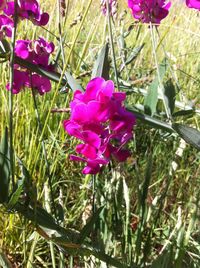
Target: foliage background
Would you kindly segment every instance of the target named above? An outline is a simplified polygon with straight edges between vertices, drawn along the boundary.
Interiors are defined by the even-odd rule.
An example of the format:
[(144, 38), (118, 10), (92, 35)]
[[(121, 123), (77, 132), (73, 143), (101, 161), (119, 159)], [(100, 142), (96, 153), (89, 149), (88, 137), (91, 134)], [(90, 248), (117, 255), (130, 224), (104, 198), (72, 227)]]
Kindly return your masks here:
[[(161, 130), (153, 129), (138, 120), (135, 130), (135, 139), (130, 145), (132, 156), (127, 163), (106, 170), (96, 178), (96, 207), (104, 205), (106, 208), (97, 222), (93, 238), (105, 252), (130, 264), (132, 260), (138, 263), (139, 267), (200, 267), (199, 198), (199, 152), (183, 142), (174, 134), (170, 135)], [(62, 127), (62, 119), (68, 117), (68, 113), (50, 113), (49, 118), (47, 115), (51, 108), (63, 108), (68, 106), (73, 93), (57, 94), (54, 103), (52, 100), (57, 84), (53, 84), (52, 90), (49, 94), (37, 99), (41, 120), (43, 122), (48, 119), (44, 137), (53, 179), (54, 198), (56, 203), (62, 205), (64, 217), (61, 224), (66, 227), (80, 230), (92, 212), (93, 198), (92, 177), (81, 175), (81, 166), (68, 160), (67, 156), (73, 151), (75, 141), (66, 135)], [(174, 3), (169, 16), (159, 27), (159, 37), (156, 53), (159, 64), (167, 54), (171, 69), (165, 73), (164, 81), (172, 80), (175, 87), (180, 89), (176, 95), (176, 100), (180, 102), (183, 108), (187, 105), (199, 107), (199, 37), (199, 15), (196, 11), (187, 9), (182, 3)], [(105, 18), (100, 13), (98, 1), (92, 1), (87, 14), (83, 17), (91, 1), (67, 1), (67, 19), (61, 18), (63, 36), (65, 36), (64, 53), (61, 58), (60, 65), (67, 64), (68, 69), (83, 87), (90, 79), (95, 59), (102, 46), (108, 38)], [(14, 267), (59, 267), (81, 267), (103, 267), (101, 263), (93, 257), (65, 256), (63, 261), (59, 251), (41, 237), (37, 235), (32, 224), (17, 213), (10, 214), (2, 207), (0, 214), (2, 219), (0, 223), (0, 247)], [(129, 106), (144, 104), (144, 97), (139, 93), (132, 93), (133, 89), (147, 89), (156, 74), (148, 25), (135, 24), (125, 2), (120, 1), (118, 11), (118, 19), (112, 24), (118, 71), (123, 60), (123, 55), (130, 55), (135, 48), (145, 44), (137, 58), (128, 65), (120, 75), (120, 84), (130, 86), (128, 101)], [(46, 175), (44, 160), (41, 152), (40, 133), (38, 129), (32, 97), (28, 89), (14, 97), (14, 147), (17, 154), (24, 162), (32, 177), (35, 188), (30, 185), (30, 192), (33, 198), (37, 190), (38, 201), (48, 208), (48, 190), (45, 196)], [(58, 10), (57, 1), (41, 2), (44, 9), (52, 15), (46, 30), (33, 26), (30, 22), (24, 21), (18, 26), (17, 39), (32, 39), (42, 36), (52, 41), (59, 47)], [(8, 122), (8, 92), (4, 89), (8, 79), (8, 62), (0, 65), (1, 72), (0, 91), (0, 133), (2, 134)], [(184, 123), (199, 129), (199, 110), (186, 116), (178, 116), (174, 118), (175, 122)], [(164, 121), (166, 116), (162, 114), (162, 104), (158, 103), (158, 116)], [(131, 29), (130, 34), (124, 39), (121, 35)], [(110, 69), (110, 78), (115, 79), (113, 68)]]

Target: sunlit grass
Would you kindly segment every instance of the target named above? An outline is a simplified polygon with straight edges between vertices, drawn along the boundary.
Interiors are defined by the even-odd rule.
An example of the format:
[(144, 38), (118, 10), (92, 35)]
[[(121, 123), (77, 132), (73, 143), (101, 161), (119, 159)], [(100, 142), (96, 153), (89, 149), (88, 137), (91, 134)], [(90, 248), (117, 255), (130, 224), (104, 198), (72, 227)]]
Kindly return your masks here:
[[(153, 130), (139, 122), (135, 130), (135, 140), (130, 146), (132, 156), (127, 163), (115, 167), (113, 172), (107, 170), (97, 177), (96, 185), (97, 189), (97, 206), (106, 205), (107, 211), (98, 222), (101, 230), (101, 245), (107, 253), (125, 260), (129, 263), (133, 260), (140, 264), (145, 262), (147, 266), (155, 260), (159, 261), (158, 256), (163, 257), (167, 264), (158, 264), (152, 267), (199, 267), (200, 263), (199, 256), (200, 251), (198, 226), (199, 222), (199, 153), (188, 145), (184, 148), (181, 156), (176, 155), (181, 140), (174, 135), (169, 136), (165, 133), (158, 130)], [(81, 165), (69, 161), (68, 156), (73, 152), (74, 140), (65, 134), (61, 122), (68, 117), (68, 113), (50, 113), (44, 135), (44, 139), (52, 174), (55, 200), (57, 204), (62, 200), (64, 215), (63, 225), (79, 230), (83, 225), (85, 213), (91, 216), (92, 194), (92, 177), (81, 175)], [(185, 104), (192, 101), (198, 105), (200, 99), (199, 90), (199, 43), (200, 35), (198, 27), (200, 19), (196, 12), (177, 4), (173, 7), (170, 15), (158, 29), (159, 33), (157, 37), (157, 56), (159, 63), (167, 56), (171, 65), (171, 71), (168, 70), (165, 80), (172, 76), (179, 82), (180, 90), (176, 98)], [(93, 1), (83, 25), (81, 25), (84, 14), (89, 1), (69, 1), (69, 7), (66, 19), (62, 17), (62, 33), (65, 37), (64, 50), (65, 60), (69, 57), (67, 68), (84, 87), (90, 78), (96, 56), (102, 45), (108, 38), (108, 32), (105, 27), (105, 18), (100, 14), (98, 2)], [(13, 115), (14, 127), (14, 148), (17, 154), (24, 162), (30, 172), (38, 193), (39, 201), (44, 204), (44, 185), (47, 180), (45, 170), (45, 162), (41, 152), (40, 134), (38, 129), (31, 92), (27, 90), (18, 95), (14, 96), (14, 111)], [(146, 89), (155, 76), (155, 64), (152, 54), (152, 45), (150, 39), (150, 30), (148, 26), (135, 23), (131, 32), (125, 40), (126, 46), (120, 48), (120, 37), (122, 33), (127, 31), (134, 22), (124, 3), (119, 3), (119, 9), (118, 20), (114, 21), (113, 30), (118, 69), (121, 61), (121, 51), (129, 54), (136, 47), (144, 43), (144, 47), (136, 60), (132, 62), (120, 76), (128, 83), (140, 80), (135, 86)], [(0, 215), (3, 220), (0, 223), (1, 248), (13, 262), (24, 262), (21, 267), (26, 267), (34, 241), (34, 227), (16, 214), (11, 215), (1, 210)], [(58, 18), (56, 1), (42, 3), (45, 10), (51, 10), (50, 21), (47, 30), (33, 26), (30, 22), (24, 22), (19, 25), (18, 32), (18, 39), (35, 38), (42, 36), (54, 42), (57, 49), (59, 45)], [(1, 76), (0, 89), (0, 134), (8, 124), (8, 92), (4, 89), (8, 79), (8, 62), (0, 66)], [(32, 255), (36, 267), (52, 267), (50, 249), (46, 241), (39, 237)], [(52, 91), (43, 97), (37, 96), (38, 107), (43, 125), (49, 110), (57, 85), (52, 82)], [(64, 108), (68, 106), (72, 93), (57, 94), (52, 108)], [(176, 120), (199, 128), (199, 114), (186, 118), (181, 117)], [(75, 267), (76, 263), (83, 263), (78, 259), (66, 256), (66, 267)], [(135, 95), (130, 97), (130, 102), (142, 103), (143, 97)], [(145, 186), (149, 190), (143, 204), (140, 198), (144, 191)], [(95, 260), (87, 259), (84, 267), (90, 267)], [(152, 157), (151, 173), (147, 174), (147, 167)], [(173, 161), (177, 164), (176, 170), (172, 170)], [(114, 81), (115, 77), (112, 68), (110, 74)], [(60, 255), (56, 250), (56, 261)], [(129, 199), (127, 191), (127, 185), (129, 190)], [(141, 223), (142, 212), (144, 219)]]

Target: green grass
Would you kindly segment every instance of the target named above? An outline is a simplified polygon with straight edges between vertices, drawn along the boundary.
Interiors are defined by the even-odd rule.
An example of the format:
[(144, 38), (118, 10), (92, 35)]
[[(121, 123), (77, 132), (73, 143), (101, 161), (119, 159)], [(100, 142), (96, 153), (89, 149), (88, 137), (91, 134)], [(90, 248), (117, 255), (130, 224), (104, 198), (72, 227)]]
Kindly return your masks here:
[[(86, 221), (98, 207), (105, 206), (91, 232), (92, 245), (126, 264), (132, 266), (134, 262), (140, 267), (167, 268), (200, 267), (199, 198), (199, 168), (200, 156), (198, 151), (189, 145), (185, 146), (180, 157), (177, 151), (181, 144), (179, 136), (152, 128), (138, 120), (135, 130), (135, 139), (129, 146), (133, 156), (124, 164), (114, 163), (94, 178), (90, 176), (81, 175), (82, 165), (69, 161), (68, 157), (73, 151), (75, 141), (64, 132), (61, 121), (69, 117), (69, 113), (51, 113), (50, 108), (67, 108), (72, 96), (71, 92), (63, 94), (59, 93), (57, 84), (52, 83), (52, 91), (43, 97), (37, 96), (36, 99), (42, 124), (45, 128), (43, 132), (43, 137), (52, 176), (54, 202), (61, 213), (59, 225), (81, 231)], [(199, 101), (199, 34), (198, 30), (199, 18), (196, 12), (177, 4), (172, 9), (171, 13), (158, 29), (160, 37), (155, 33), (157, 41), (156, 54), (158, 65), (167, 56), (170, 65), (162, 82), (172, 79), (174, 85), (180, 89), (175, 98), (184, 105), (193, 102), (198, 109)], [(1, 205), (0, 216), (0, 247), (14, 267), (36, 267), (103, 267), (98, 259), (90, 254), (67, 251), (63, 256), (58, 248), (37, 234), (35, 225), (17, 213), (10, 213)], [(97, 54), (109, 36), (105, 18), (99, 15), (99, 5), (94, 0), (86, 13), (89, 1), (70, 1), (66, 20), (62, 22), (62, 34), (66, 37), (63, 45), (64, 55), (60, 58), (59, 64), (66, 67), (80, 83), (84, 87), (90, 79), (92, 70)], [(112, 25), (115, 52), (118, 71), (125, 58), (137, 47), (144, 43), (144, 47), (134, 61), (125, 67), (119, 75), (120, 84), (129, 85), (128, 105), (144, 104), (144, 96), (139, 93), (132, 93), (133, 89), (146, 89), (156, 76), (155, 60), (153, 56), (150, 30), (147, 25), (133, 24), (133, 20), (124, 3), (119, 3), (119, 17)], [(48, 209), (50, 195), (44, 186), (48, 180), (41, 142), (41, 134), (38, 128), (31, 91), (27, 89), (14, 97), (13, 116), (14, 150), (23, 161), (30, 173), (34, 187), (30, 185), (29, 193), (33, 199), (37, 190), (37, 203)], [(59, 47), (57, 5), (52, 1), (52, 5), (44, 3), (44, 9), (51, 12), (51, 19), (46, 31), (24, 21), (20, 23), (17, 33), (17, 39), (36, 38), (41, 35), (52, 41)], [(0, 105), (0, 136), (9, 122), (8, 113), (8, 92), (4, 89), (8, 79), (8, 62), (0, 65), (1, 76)], [(175, 122), (184, 123), (199, 129), (199, 114), (195, 113), (190, 116), (182, 116), (174, 118)], [(163, 104), (159, 101), (155, 117), (166, 121)], [(111, 71), (110, 78), (116, 81), (110, 52)], [(121, 35), (129, 30), (132, 24), (132, 28), (125, 40)], [(16, 165), (16, 175), (21, 176), (20, 169)], [(174, 161), (177, 165), (175, 170), (172, 169)], [(76, 25), (70, 26), (76, 18)], [(123, 18), (119, 24), (119, 19), (123, 13)], [(80, 14), (83, 20), (77, 19)]]

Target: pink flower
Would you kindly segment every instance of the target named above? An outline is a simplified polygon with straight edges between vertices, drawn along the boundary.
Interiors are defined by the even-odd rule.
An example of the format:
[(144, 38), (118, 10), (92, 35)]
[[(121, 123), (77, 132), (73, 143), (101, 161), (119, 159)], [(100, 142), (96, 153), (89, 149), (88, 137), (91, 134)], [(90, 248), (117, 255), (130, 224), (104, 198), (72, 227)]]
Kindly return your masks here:
[[(40, 39), (34, 41), (28, 40), (17, 40), (15, 47), (15, 55), (31, 63), (36, 64), (48, 70), (53, 70), (53, 66), (49, 64), (49, 58), (50, 54), (54, 52), (54, 45), (52, 42), (48, 43), (42, 38), (38, 38)], [(30, 74), (30, 70), (25, 70), (18, 65), (15, 65), (14, 75), (13, 92), (15, 94), (19, 93), (24, 87), (27, 87), (35, 89), (41, 95), (51, 90), (51, 84), (48, 78), (39, 75), (34, 73)], [(10, 87), (9, 84), (5, 87), (9, 90)]]
[(170, 6), (171, 6), (171, 3), (169, 1), (166, 5), (165, 1), (166, 2), (165, 0), (128, 0), (128, 6), (132, 11), (133, 17), (138, 20), (139, 20), (144, 23), (150, 23), (160, 24), (161, 20), (165, 18), (168, 15)]
[(4, 35), (8, 36), (6, 37), (10, 37), (12, 36), (12, 32), (13, 26), (14, 24), (12, 19), (4, 15), (0, 15), (0, 40), (4, 38)]
[(6, 5), (7, 1), (5, 0), (0, 0), (0, 10), (3, 10)]
[(199, 10), (200, 10), (200, 0), (186, 0), (186, 4), (189, 8), (193, 8)]
[[(36, 25), (43, 26), (47, 24), (49, 20), (49, 16), (48, 13), (42, 13), (40, 9), (40, 7), (37, 0), (18, 0), (17, 3), (17, 13), (18, 17), (22, 19), (26, 19), (30, 20)], [(8, 16), (9, 16), (13, 17), (15, 8), (14, 7), (14, 1), (10, 1), (12, 2), (8, 2), (6, 8), (4, 9), (4, 13)]]
[[(16, 70), (15, 68), (14, 73), (14, 79), (12, 93), (14, 94), (18, 94), (21, 90), (23, 88), (29, 84), (29, 76), (27, 72), (25, 71)], [(6, 89), (9, 90), (10, 90), (10, 86), (9, 82), (6, 86)]]
[(16, 41), (15, 52), (17, 56), (23, 58), (21, 59), (25, 59), (30, 62), (41, 66), (47, 68), (47, 69), (51, 67), (48, 62), (50, 54), (53, 53), (54, 49), (54, 45), (51, 41), (50, 43), (46, 42), (43, 38), (40, 37), (39, 39), (34, 41), (26, 40), (18, 40)]
[(89, 82), (84, 93), (78, 90), (74, 94), (74, 99), (70, 102), (71, 114), (70, 119), (64, 121), (64, 127), (68, 134), (75, 137), (82, 142), (76, 146), (76, 153), (80, 154), (82, 157), (72, 155), (70, 159), (81, 162), (85, 162), (86, 166), (83, 170), (83, 174), (97, 174), (100, 170), (101, 166), (108, 164), (112, 157), (119, 161), (125, 161), (130, 154), (129, 151), (123, 148), (126, 143), (132, 138), (132, 130), (135, 123), (135, 118), (133, 114), (127, 111), (123, 105), (123, 102), (127, 96), (122, 92), (114, 92), (114, 83), (111, 81), (106, 81), (102, 78), (98, 77)]

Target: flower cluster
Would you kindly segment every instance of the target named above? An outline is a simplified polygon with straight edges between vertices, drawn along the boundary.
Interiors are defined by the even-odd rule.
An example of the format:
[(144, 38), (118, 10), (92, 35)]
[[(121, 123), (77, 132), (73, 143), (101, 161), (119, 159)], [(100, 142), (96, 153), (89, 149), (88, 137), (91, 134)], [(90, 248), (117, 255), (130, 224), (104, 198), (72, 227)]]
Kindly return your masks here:
[[(40, 7), (37, 1), (38, 0), (18, 0), (17, 3), (16, 9), (17, 13), (17, 18), (30, 20), (36, 25), (43, 26), (47, 24), (49, 20), (49, 16), (48, 13), (42, 13), (40, 9)], [(14, 24), (15, 2), (13, 1), (0, 0), (0, 10), (4, 13), (0, 15), (0, 41), (4, 36), (11, 37), (11, 35)]]
[(168, 15), (171, 4), (169, 1), (167, 4), (165, 0), (128, 0), (128, 6), (132, 11), (133, 17), (138, 20), (139, 20), (144, 23), (150, 23), (160, 24), (161, 20), (165, 18)]
[(130, 154), (128, 150), (123, 148), (126, 143), (132, 138), (132, 130), (135, 123), (135, 118), (133, 114), (127, 111), (123, 105), (123, 103), (126, 97), (125, 93), (121, 92), (114, 92), (114, 83), (111, 81), (106, 81), (102, 78), (98, 77), (89, 82), (84, 93), (78, 90), (74, 94), (74, 100), (70, 103), (71, 113), (70, 120), (65, 120), (63, 124), (65, 129), (69, 135), (73, 136), (82, 141), (83, 142), (76, 146), (76, 152), (82, 156), (71, 155), (70, 160), (85, 162), (87, 166), (82, 170), (83, 174), (95, 174), (99, 172), (102, 165), (108, 164), (112, 156), (119, 161), (125, 161)]
[[(22, 20), (25, 19), (31, 20), (35, 25), (43, 26), (47, 24), (49, 20), (49, 16), (48, 13), (42, 13), (40, 9), (40, 7), (37, 0), (18, 0), (17, 3), (17, 13), (18, 17), (22, 19)], [(4, 13), (8, 16), (9, 16), (13, 17), (15, 12), (15, 6), (14, 8), (15, 2), (13, 1), (9, 1), (11, 2), (7, 2), (6, 8), (4, 9)]]
[(193, 8), (199, 10), (200, 10), (200, 0), (186, 0), (186, 4), (189, 8)]
[[(117, 13), (117, 0), (109, 0), (109, 8), (111, 16), (116, 17)], [(101, 9), (103, 14), (106, 15), (107, 11), (107, 7), (106, 0), (101, 0), (100, 5), (101, 5)]]
[[(49, 64), (49, 58), (50, 54), (54, 51), (54, 45), (52, 42), (48, 43), (43, 38), (39, 38), (39, 39), (34, 41), (26, 40), (17, 40), (15, 48), (15, 55), (31, 63), (36, 64), (46, 69), (51, 71), (53, 70), (53, 66)], [(14, 74), (13, 93), (16, 94), (20, 92), (25, 86), (36, 89), (41, 96), (46, 92), (50, 91), (51, 87), (50, 81), (46, 78), (37, 74), (30, 74), (30, 72), (16, 64), (15, 63), (14, 70)], [(9, 89), (9, 83), (6, 88)]]

